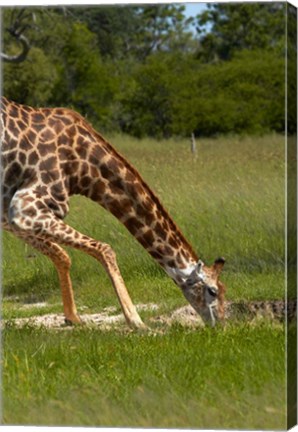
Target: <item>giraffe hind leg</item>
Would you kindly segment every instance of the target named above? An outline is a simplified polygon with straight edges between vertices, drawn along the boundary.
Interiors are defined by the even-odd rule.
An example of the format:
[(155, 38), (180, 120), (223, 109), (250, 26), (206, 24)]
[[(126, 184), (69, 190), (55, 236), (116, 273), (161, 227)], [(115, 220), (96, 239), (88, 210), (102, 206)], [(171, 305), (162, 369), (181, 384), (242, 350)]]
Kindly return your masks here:
[(24, 238), (25, 241), (50, 259), (53, 263), (58, 274), (62, 297), (65, 320), (66, 324), (74, 324), (81, 323), (81, 320), (78, 315), (74, 299), (74, 297), (70, 275), (70, 271), (71, 261), (67, 253), (58, 245), (48, 240), (42, 240), (38, 238), (29, 236)]
[(47, 240), (43, 240), (33, 236), (29, 235), (25, 231), (14, 230), (7, 224), (4, 229), (14, 234), (21, 239), (47, 257), (52, 261), (58, 274), (62, 296), (63, 305), (65, 320), (66, 324), (71, 324), (82, 323), (77, 313), (69, 270), (70, 270), (71, 262), (69, 257), (65, 250), (58, 245)]
[[(144, 328), (145, 326), (140, 317), (130, 297), (123, 280), (117, 264), (115, 253), (109, 245), (102, 243), (82, 234), (66, 224), (60, 219), (49, 209), (45, 205), (41, 208), (34, 215), (30, 214), (26, 211), (26, 194), (23, 190), (21, 193), (15, 195), (11, 202), (10, 211), (10, 223), (16, 234), (21, 232), (23, 237), (27, 235), (31, 237), (34, 235), (40, 239), (50, 242), (72, 247), (80, 250), (97, 259), (104, 267), (110, 278), (116, 293), (128, 325), (135, 328)], [(34, 196), (30, 190), (30, 197)]]

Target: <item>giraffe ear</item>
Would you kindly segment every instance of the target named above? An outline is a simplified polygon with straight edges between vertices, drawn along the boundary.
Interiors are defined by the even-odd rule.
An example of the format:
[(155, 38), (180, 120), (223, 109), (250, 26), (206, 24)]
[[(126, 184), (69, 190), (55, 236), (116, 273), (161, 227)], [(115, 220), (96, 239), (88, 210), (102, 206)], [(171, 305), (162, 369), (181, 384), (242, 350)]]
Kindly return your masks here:
[(222, 270), (225, 263), (225, 258), (221, 257), (220, 257), (216, 259), (212, 267), (215, 272), (217, 276), (219, 276)]

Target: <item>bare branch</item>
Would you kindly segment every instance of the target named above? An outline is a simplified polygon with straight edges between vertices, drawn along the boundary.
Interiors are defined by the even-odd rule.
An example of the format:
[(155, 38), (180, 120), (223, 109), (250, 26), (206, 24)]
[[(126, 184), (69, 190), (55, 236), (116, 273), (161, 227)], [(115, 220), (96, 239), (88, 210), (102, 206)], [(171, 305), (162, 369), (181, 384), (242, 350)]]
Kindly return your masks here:
[(0, 53), (0, 58), (4, 61), (14, 63), (19, 63), (23, 62), (26, 58), (30, 49), (30, 45), (29, 41), (25, 35), (23, 34), (26, 29), (30, 27), (30, 23), (26, 22), (28, 18), (34, 19), (32, 12), (28, 13), (24, 8), (19, 10), (13, 10), (11, 14), (10, 26), (6, 29), (13, 38), (19, 43), (21, 47), (21, 51), (15, 55), (11, 55), (4, 53)]
[(19, 54), (15, 55), (10, 55), (3, 53), (1, 53), (1, 59), (4, 61), (14, 63), (19, 63), (23, 62), (26, 58), (30, 49), (30, 44), (27, 38), (22, 34), (18, 34), (18, 33), (14, 31), (14, 32), (10, 31), (11, 35), (20, 43), (22, 47), (22, 51)]

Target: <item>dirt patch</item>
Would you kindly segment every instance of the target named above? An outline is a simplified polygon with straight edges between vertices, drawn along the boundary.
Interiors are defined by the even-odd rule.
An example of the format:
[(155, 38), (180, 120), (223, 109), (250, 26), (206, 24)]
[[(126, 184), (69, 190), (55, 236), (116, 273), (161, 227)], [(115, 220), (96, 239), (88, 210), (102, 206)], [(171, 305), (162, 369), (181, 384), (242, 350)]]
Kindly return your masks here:
[(161, 323), (170, 326), (176, 324), (178, 324), (184, 327), (194, 328), (203, 327), (205, 326), (204, 322), (194, 309), (189, 305), (176, 309), (172, 313), (159, 316), (160, 317), (151, 318), (151, 321)]
[[(149, 319), (150, 323), (155, 323), (170, 326), (177, 323), (185, 327), (195, 328), (204, 326), (204, 323), (200, 317), (191, 306), (186, 306), (178, 309), (169, 314), (161, 315), (157, 317), (153, 317)], [(125, 324), (125, 320), (122, 313), (117, 313), (117, 308), (112, 306), (103, 309), (102, 313), (88, 314), (80, 313), (83, 324), (88, 326), (106, 330), (117, 327), (123, 327)], [(9, 325), (14, 325), (18, 327), (30, 326), (57, 329), (71, 329), (72, 326), (67, 325), (63, 314), (50, 313), (26, 318), (17, 318), (6, 321), (3, 322), (4, 326)], [(155, 311), (159, 309), (158, 304), (139, 304), (135, 306), (139, 312), (144, 311)], [(21, 306), (28, 310), (30, 305), (33, 310), (36, 306), (35, 304)]]
[(49, 306), (48, 303), (44, 302), (39, 302), (35, 303), (26, 303), (21, 306), (20, 309), (26, 309), (24, 310), (28, 309), (35, 308), (37, 309), (40, 308), (44, 308)]
[[(73, 327), (68, 324), (66, 324), (64, 314), (51, 313), (25, 318), (17, 318), (3, 321), (2, 326), (10, 325), (14, 325), (18, 327), (30, 326), (57, 329), (70, 329)], [(105, 329), (110, 329), (110, 328), (125, 324), (125, 319), (123, 313), (117, 313), (117, 307), (111, 306), (103, 309), (102, 313), (90, 314), (84, 314), (80, 313), (79, 315), (84, 325)], [(148, 304), (140, 304), (136, 305), (137, 311), (154, 311), (160, 307), (156, 304), (150, 303)], [(21, 307), (23, 309), (35, 308), (40, 307), (40, 304), (28, 304)], [(79, 309), (84, 310), (84, 306)], [(49, 305), (43, 304), (44, 307)]]
[[(29, 326), (50, 328), (55, 329), (70, 329), (73, 327), (65, 323), (65, 319), (63, 314), (47, 314), (40, 316), (36, 316), (28, 318), (19, 318), (11, 320), (8, 322), (20, 327)], [(93, 314), (81, 314), (80, 317), (84, 325), (93, 326), (107, 329), (118, 324), (124, 323), (124, 317), (122, 314), (109, 316), (104, 311), (103, 313)]]
[[(296, 319), (296, 304), (288, 304), (287, 307), (283, 301), (265, 301), (263, 302), (226, 302), (226, 321), (239, 320), (253, 322), (260, 319), (265, 319), (273, 321), (284, 321), (287, 309), (289, 320)], [(149, 322), (153, 324), (161, 324), (167, 327), (178, 324), (184, 327), (193, 328), (199, 328), (205, 325), (202, 319), (189, 304), (188, 305), (177, 309), (170, 313), (150, 318)], [(80, 314), (83, 323), (89, 327), (95, 327), (101, 329), (107, 330), (126, 326), (124, 317), (122, 313), (117, 312), (117, 307), (105, 307), (101, 313), (91, 314)], [(59, 314), (52, 313), (26, 318), (18, 318), (7, 321), (3, 320), (2, 327), (11, 324), (19, 327), (28, 326), (43, 327), (55, 329), (70, 329), (73, 327), (66, 324), (63, 313)], [(137, 311), (156, 311), (160, 307), (156, 304), (150, 303), (148, 304), (140, 304), (136, 305)], [(35, 308), (34, 303), (30, 307)], [(80, 310), (84, 310), (83, 306)], [(29, 308), (29, 305), (24, 307)]]

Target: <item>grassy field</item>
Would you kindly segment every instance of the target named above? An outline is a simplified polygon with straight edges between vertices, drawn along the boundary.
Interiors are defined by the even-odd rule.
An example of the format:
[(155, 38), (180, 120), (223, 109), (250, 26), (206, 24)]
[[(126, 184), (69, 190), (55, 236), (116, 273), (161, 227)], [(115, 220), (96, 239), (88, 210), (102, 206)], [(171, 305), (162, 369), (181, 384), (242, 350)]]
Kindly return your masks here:
[[(86, 328), (58, 331), (10, 326), (3, 331), (3, 423), (10, 424), (66, 425), (213, 428), (280, 429), (285, 427), (285, 397), (284, 330), (282, 325), (259, 323), (253, 325), (243, 324), (230, 324), (223, 328), (190, 331), (177, 326), (162, 333), (143, 334), (117, 331), (104, 332)], [(229, 138), (198, 141), (198, 156), (194, 159), (187, 141), (137, 141), (127, 137), (115, 137), (111, 141), (136, 167), (160, 197), (163, 203), (204, 261), (210, 263), (221, 254), (228, 260), (222, 278), (227, 286), (227, 298), (232, 300), (277, 299), (284, 297), (284, 140), (280, 135), (258, 138)], [(162, 310), (168, 312), (186, 303), (177, 288), (117, 220), (97, 205), (81, 197), (73, 197), (67, 222), (88, 235), (112, 245), (117, 254), (120, 267), (133, 301), (137, 303), (157, 303), (161, 309), (141, 314), (145, 321)], [(57, 277), (50, 263), (42, 256), (9, 235), (3, 234), (3, 317), (7, 319), (51, 312), (60, 313), (62, 309)], [(77, 251), (69, 250), (73, 263), (72, 276), (78, 308), (86, 313), (100, 312), (106, 306), (118, 306), (111, 284), (97, 262)], [(46, 302), (46, 308), (23, 308), (23, 304)]]

